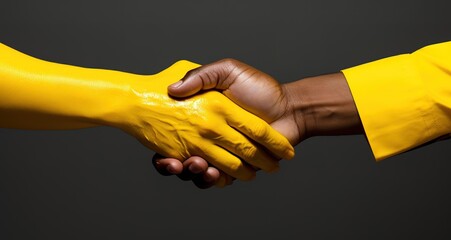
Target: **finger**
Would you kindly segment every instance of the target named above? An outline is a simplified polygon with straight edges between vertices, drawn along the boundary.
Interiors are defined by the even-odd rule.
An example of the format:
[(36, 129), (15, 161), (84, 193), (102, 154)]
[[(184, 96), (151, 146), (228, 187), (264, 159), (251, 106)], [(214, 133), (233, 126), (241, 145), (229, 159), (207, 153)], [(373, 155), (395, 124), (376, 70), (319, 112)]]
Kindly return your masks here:
[(179, 178), (185, 181), (193, 180), (194, 182), (194, 179), (199, 178), (198, 175), (201, 176), (207, 171), (208, 167), (208, 162), (206, 161), (202, 158), (197, 156), (194, 156), (189, 158), (183, 162), (183, 171), (182, 173), (177, 175)]
[(218, 89), (225, 89), (231, 84), (227, 78), (230, 74), (233, 71), (234, 67), (231, 61), (223, 60), (218, 62), (212, 63), (190, 71), (186, 74), (182, 80), (173, 84), (168, 87), (168, 93), (175, 97), (185, 97), (190, 96), (202, 90), (206, 90), (215, 88)]
[(225, 187), (226, 186), (231, 185), (235, 179), (232, 177), (221, 171), (220, 170), (220, 174), (219, 178), (216, 182), (215, 186), (221, 188)]
[(183, 167), (186, 171), (187, 170), (193, 174), (200, 174), (206, 172), (206, 171), (208, 167), (208, 162), (203, 159), (203, 158), (197, 156), (193, 156), (184, 161), (183, 163)]
[(216, 187), (222, 188), (226, 186), (227, 184), (227, 178), (224, 174), (220, 174), (219, 178), (218, 179), (215, 184)]
[(207, 181), (203, 180), (202, 175), (197, 175), (193, 178), (193, 182), (195, 186), (201, 189), (205, 189), (210, 188), (215, 185), (215, 182), (205, 182)]
[(167, 176), (182, 173), (183, 169), (183, 165), (180, 160), (179, 160), (172, 158), (165, 158), (159, 154), (155, 154), (153, 157), (152, 161), (155, 168), (161, 175)]
[(232, 128), (227, 126), (226, 128), (231, 128), (224, 131), (221, 131), (221, 135), (214, 139), (215, 143), (233, 153), (249, 164), (256, 167), (261, 169), (267, 172), (271, 172), (277, 170), (279, 165), (277, 159), (273, 157), (269, 154), (260, 146), (252, 142), (246, 137), (239, 132)]
[(256, 174), (254, 170), (249, 166), (244, 163), (238, 158), (219, 146), (214, 145), (206, 147), (202, 148), (203, 154), (203, 158), (211, 164), (217, 168), (223, 171), (229, 175), (235, 178), (246, 181), (246, 180), (250, 180), (254, 178)]
[(220, 172), (214, 167), (208, 167), (206, 171), (205, 172), (201, 174), (197, 174), (193, 179), (193, 183), (199, 188), (204, 189), (209, 188), (215, 185), (215, 184), (218, 180), (220, 176)]
[(207, 170), (202, 176), (202, 178), (205, 182), (214, 183), (218, 180), (220, 176), (220, 172), (217, 168), (210, 166)]
[(227, 109), (228, 113), (226, 118), (229, 125), (234, 128), (238, 130), (252, 139), (265, 147), (271, 152), (277, 156), (286, 159), (290, 159), (294, 157), (294, 149), (289, 142), (285, 137), (275, 130), (267, 123), (263, 120), (241, 108), (238, 106), (232, 104), (222, 109)]
[(208, 167), (208, 163), (203, 159), (197, 156), (194, 156), (189, 158), (183, 162), (183, 169), (182, 173), (177, 175), (180, 179), (185, 181), (192, 180), (196, 179), (198, 175), (202, 175), (206, 172)]

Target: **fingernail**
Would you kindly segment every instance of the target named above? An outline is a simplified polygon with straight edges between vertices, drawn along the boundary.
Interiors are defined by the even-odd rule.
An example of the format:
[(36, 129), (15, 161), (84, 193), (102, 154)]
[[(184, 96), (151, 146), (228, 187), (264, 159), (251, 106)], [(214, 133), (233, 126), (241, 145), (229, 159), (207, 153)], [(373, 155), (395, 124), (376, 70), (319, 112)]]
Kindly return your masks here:
[(171, 88), (176, 88), (180, 87), (183, 83), (183, 81), (181, 80), (173, 84), (171, 84)]

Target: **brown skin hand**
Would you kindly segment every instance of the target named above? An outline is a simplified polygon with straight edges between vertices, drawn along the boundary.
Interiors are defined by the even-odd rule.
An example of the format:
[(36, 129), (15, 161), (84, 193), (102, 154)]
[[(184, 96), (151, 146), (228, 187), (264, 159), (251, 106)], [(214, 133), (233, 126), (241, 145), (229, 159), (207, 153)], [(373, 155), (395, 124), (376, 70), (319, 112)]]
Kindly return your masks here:
[[(182, 80), (182, 84), (175, 83), (168, 88), (169, 94), (179, 98), (191, 96), (202, 90), (218, 90), (237, 104), (268, 122), (271, 126), (282, 134), (294, 145), (312, 136), (331, 135), (362, 134), (363, 130), (354, 101), (344, 75), (340, 73), (331, 74), (308, 78), (281, 85), (272, 77), (248, 65), (233, 59), (225, 59), (190, 71)], [(200, 188), (208, 188), (225, 181), (227, 185), (233, 183), (233, 178), (211, 166), (202, 158), (195, 156), (191, 157), (182, 163), (179, 159), (167, 158), (156, 154), (153, 159), (154, 166), (161, 175), (177, 175), (183, 180), (190, 180)]]

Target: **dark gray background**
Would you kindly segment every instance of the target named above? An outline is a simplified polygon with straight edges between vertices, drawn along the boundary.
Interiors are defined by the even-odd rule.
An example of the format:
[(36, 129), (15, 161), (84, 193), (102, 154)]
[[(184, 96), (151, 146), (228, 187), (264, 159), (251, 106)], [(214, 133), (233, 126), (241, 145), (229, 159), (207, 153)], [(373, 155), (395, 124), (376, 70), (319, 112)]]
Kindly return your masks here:
[[(295, 160), (283, 162), (280, 172), (273, 174), (261, 174), (252, 182), (238, 182), (224, 189), (198, 190), (190, 183), (158, 175), (151, 165), (152, 152), (121, 131), (109, 128), (95, 128), (73, 131), (40, 131), (0, 130), (0, 239), (160, 239), (164, 237), (184, 239), (202, 238), (221, 239), (451, 239), (451, 141), (434, 144), (376, 163), (363, 136), (321, 137), (310, 139), (296, 147), (297, 155)], [(113, 69), (146, 74), (158, 72), (177, 60), (186, 59), (204, 64), (226, 57), (237, 58), (269, 73), (282, 82), (292, 81), (308, 76), (339, 71), (344, 68), (388, 56), (413, 51), (428, 44), (451, 40), (450, 1), (417, 0), (403, 1), (384, 0), (374, 1), (261, 1), (9, 1), (1, 0), (0, 5), (0, 42), (42, 59), (82, 66)]]

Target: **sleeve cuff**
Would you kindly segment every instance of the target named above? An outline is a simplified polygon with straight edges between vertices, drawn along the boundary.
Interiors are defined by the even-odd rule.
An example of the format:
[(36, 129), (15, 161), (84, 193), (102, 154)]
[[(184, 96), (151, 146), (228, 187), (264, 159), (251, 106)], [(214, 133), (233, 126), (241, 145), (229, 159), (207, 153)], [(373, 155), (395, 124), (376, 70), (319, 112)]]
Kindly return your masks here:
[(430, 116), (434, 116), (433, 111), (433, 101), (428, 97), (421, 78), (416, 68), (418, 61), (410, 54), (405, 54), (379, 60), (358, 66), (343, 70), (342, 71), (346, 78), (358, 110), (367, 138), (376, 160), (381, 160), (413, 148), (438, 137), (440, 131), (433, 128), (434, 120)]

